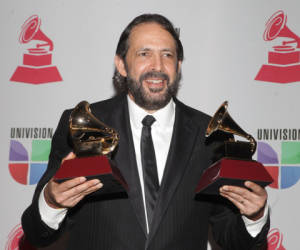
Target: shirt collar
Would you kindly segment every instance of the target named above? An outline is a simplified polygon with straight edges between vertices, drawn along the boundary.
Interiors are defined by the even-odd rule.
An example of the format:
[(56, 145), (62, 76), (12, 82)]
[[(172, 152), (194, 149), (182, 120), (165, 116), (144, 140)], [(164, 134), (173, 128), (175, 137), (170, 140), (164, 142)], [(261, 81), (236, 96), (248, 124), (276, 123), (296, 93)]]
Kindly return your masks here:
[[(156, 122), (152, 125), (158, 127), (165, 128), (171, 126), (173, 126), (175, 117), (175, 104), (172, 98), (169, 103), (164, 107), (151, 114), (156, 120)], [(143, 127), (141, 122), (146, 115), (150, 114), (147, 112), (139, 106), (127, 95), (129, 111), (130, 121), (131, 119), (131, 124), (137, 128)]]

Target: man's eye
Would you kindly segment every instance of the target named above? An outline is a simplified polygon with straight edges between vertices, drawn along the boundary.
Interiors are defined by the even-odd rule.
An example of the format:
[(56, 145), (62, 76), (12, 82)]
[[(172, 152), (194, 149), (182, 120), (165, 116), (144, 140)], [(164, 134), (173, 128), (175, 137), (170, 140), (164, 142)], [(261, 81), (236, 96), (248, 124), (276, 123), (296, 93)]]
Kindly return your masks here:
[(173, 57), (173, 54), (171, 53), (164, 53), (165, 58), (166, 57), (170, 57), (169, 58)]
[(144, 57), (148, 55), (148, 53), (146, 52), (140, 52), (138, 55), (142, 57)]

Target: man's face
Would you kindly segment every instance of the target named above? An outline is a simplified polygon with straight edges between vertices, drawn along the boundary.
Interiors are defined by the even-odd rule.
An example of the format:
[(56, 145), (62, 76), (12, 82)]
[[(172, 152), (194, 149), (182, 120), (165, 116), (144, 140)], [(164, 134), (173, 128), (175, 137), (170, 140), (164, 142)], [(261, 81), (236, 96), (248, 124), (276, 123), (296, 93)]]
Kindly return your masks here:
[(132, 29), (129, 39), (129, 48), (126, 57), (124, 67), (125, 69), (123, 73), (119, 70), (122, 75), (127, 77), (127, 82), (129, 90), (129, 96), (139, 105), (145, 109), (151, 111), (159, 109), (165, 106), (171, 98), (177, 92), (180, 72), (181, 62), (177, 60), (176, 47), (175, 42), (171, 34), (164, 29), (159, 24), (153, 23), (145, 23), (137, 26)]

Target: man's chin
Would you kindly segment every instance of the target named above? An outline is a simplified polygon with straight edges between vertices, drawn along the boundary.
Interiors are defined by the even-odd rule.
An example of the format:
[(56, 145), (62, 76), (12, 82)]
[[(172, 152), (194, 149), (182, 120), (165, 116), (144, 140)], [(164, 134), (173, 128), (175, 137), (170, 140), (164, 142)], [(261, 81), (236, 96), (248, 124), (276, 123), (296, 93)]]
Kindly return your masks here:
[(135, 103), (146, 110), (150, 110), (154, 111), (162, 108), (170, 101), (171, 97), (165, 93), (166, 94), (156, 93), (146, 94), (144, 93), (143, 97), (141, 96), (135, 96), (134, 99)]
[(166, 94), (162, 94), (164, 95), (155, 95), (147, 96), (145, 99), (145, 103), (147, 103), (147, 106), (150, 107), (150, 106), (154, 108), (152, 109), (158, 109), (163, 107), (169, 102), (171, 98), (170, 96), (166, 96)]
[(166, 94), (164, 93), (150, 93), (152, 94), (148, 94), (146, 97), (147, 101), (150, 103), (158, 103), (163, 102), (166, 98)]
[(144, 89), (144, 93), (148, 96), (154, 98), (161, 98), (166, 95), (167, 89), (166, 87), (161, 87), (163, 88), (152, 88)]

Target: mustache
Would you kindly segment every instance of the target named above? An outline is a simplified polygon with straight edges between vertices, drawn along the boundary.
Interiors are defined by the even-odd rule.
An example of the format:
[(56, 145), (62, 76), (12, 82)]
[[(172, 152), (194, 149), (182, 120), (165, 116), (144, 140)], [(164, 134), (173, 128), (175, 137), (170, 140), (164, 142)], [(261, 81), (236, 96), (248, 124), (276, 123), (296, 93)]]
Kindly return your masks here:
[(168, 80), (166, 81), (169, 82), (169, 76), (166, 74), (162, 72), (152, 71), (151, 71), (143, 73), (140, 77), (139, 80), (140, 83), (145, 80), (149, 78), (160, 78), (164, 80)]

